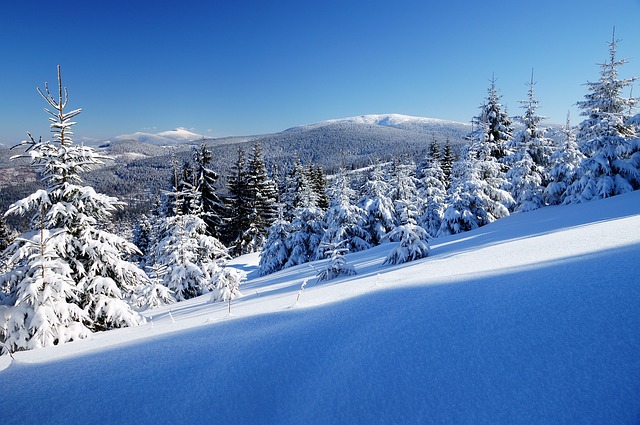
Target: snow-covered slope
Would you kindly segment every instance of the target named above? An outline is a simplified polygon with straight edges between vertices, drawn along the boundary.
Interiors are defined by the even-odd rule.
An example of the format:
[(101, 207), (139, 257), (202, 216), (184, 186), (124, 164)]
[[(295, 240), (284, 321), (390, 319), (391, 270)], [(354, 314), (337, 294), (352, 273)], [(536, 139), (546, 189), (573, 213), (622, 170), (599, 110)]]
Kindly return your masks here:
[[(210, 304), (202, 297), (148, 313), (148, 325), (96, 334), (92, 339), (0, 358), (0, 414), (3, 424), (54, 423), (257, 423), (261, 424), (372, 423), (563, 423), (640, 424), (640, 236), (640, 192), (581, 205), (552, 207), (512, 216), (469, 233), (433, 240), (431, 257), (401, 266), (381, 266), (390, 244), (347, 256), (359, 275), (317, 284), (311, 266), (303, 265), (260, 278), (255, 275), (256, 255), (238, 258), (234, 265), (249, 272), (242, 298), (234, 301), (230, 317), (224, 304)], [(296, 304), (299, 287), (306, 278), (311, 279)]]

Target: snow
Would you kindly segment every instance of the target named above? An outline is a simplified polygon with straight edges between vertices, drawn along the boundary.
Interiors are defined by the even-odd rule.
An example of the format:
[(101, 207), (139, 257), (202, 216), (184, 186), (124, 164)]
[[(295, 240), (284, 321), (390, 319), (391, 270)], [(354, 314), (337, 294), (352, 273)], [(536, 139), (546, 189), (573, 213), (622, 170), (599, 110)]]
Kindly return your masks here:
[(351, 117), (327, 120), (312, 124), (294, 127), (288, 131), (294, 130), (314, 128), (333, 124), (346, 123), (373, 125), (403, 129), (419, 130), (424, 129), (432, 129), (435, 127), (449, 126), (453, 125), (465, 127), (470, 127), (469, 123), (463, 123), (435, 118), (419, 117), (405, 115), (392, 113), (393, 114), (370, 114)]
[(178, 128), (173, 130), (163, 131), (158, 133), (138, 132), (130, 134), (125, 134), (114, 137), (113, 139), (117, 141), (124, 140), (134, 140), (140, 142), (155, 144), (159, 145), (189, 142), (202, 139), (203, 135), (194, 133), (184, 128)]
[[(578, 205), (549, 207), (513, 215), (472, 231), (432, 240), (428, 258), (394, 266), (381, 265), (394, 242), (346, 256), (359, 274), (317, 284), (314, 270), (307, 263), (259, 278), (257, 271), (258, 254), (240, 257), (229, 264), (249, 273), (240, 297), (232, 301), (230, 315), (226, 303), (208, 303), (208, 295), (149, 311), (145, 325), (94, 334), (91, 339), (0, 357), (0, 414), (3, 424), (56, 423), (266, 423), (270, 424), (327, 423), (600, 423), (633, 424), (640, 423), (640, 281), (640, 195), (640, 191)], [(318, 269), (325, 260), (312, 264)]]

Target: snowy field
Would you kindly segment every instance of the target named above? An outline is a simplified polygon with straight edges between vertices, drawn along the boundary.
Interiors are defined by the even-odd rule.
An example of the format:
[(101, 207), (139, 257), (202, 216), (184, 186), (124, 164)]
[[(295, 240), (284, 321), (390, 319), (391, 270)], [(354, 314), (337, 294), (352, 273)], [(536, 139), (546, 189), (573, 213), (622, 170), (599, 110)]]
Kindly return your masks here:
[[(0, 424), (169, 424), (188, 423), (227, 424), (389, 423), (514, 424), (640, 424), (640, 191), (600, 201), (517, 214), (474, 231), (431, 241), (431, 256), (402, 266), (381, 265), (392, 243), (347, 256), (359, 275), (317, 284), (310, 265), (297, 266), (262, 278), (255, 273), (257, 256), (244, 256), (231, 263), (248, 272), (248, 279), (241, 289), (245, 296), (233, 302), (230, 316), (225, 303), (210, 304), (205, 296), (147, 313), (147, 325), (95, 334), (90, 340), (0, 357)], [(296, 304), (302, 281), (310, 279)]]

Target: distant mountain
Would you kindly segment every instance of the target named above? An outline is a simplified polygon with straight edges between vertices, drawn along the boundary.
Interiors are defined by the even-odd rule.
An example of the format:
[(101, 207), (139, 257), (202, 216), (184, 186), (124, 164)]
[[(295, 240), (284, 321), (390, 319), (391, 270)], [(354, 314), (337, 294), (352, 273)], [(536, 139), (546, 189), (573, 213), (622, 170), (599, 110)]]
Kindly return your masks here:
[(138, 132), (131, 134), (120, 135), (113, 138), (114, 141), (118, 141), (133, 140), (139, 142), (160, 145), (167, 145), (185, 143), (200, 139), (203, 139), (203, 136), (192, 132), (183, 128), (176, 128), (178, 129), (156, 133)]
[(294, 127), (288, 131), (313, 127), (320, 127), (334, 124), (345, 123), (372, 125), (395, 128), (403, 130), (418, 132), (432, 132), (438, 129), (455, 129), (467, 132), (471, 129), (469, 124), (433, 118), (417, 117), (398, 114), (370, 114), (338, 119), (329, 120), (310, 125)]
[[(83, 181), (100, 192), (126, 200), (129, 204), (126, 213), (135, 215), (148, 211), (157, 194), (168, 187), (171, 177), (174, 158), (180, 165), (191, 158), (191, 147), (203, 142), (212, 150), (213, 158), (209, 166), (221, 176), (217, 183), (223, 193), (226, 189), (226, 179), (237, 156), (237, 149), (241, 148), (248, 154), (256, 141), (260, 141), (265, 161), (269, 164), (276, 164), (281, 172), (290, 167), (297, 158), (304, 164), (313, 163), (320, 166), (329, 174), (333, 173), (343, 164), (351, 170), (360, 169), (380, 160), (385, 161), (402, 156), (418, 161), (423, 158), (431, 141), (435, 139), (443, 147), (446, 141), (451, 142), (456, 153), (465, 142), (465, 137), (470, 131), (470, 125), (458, 122), (393, 114), (369, 115), (331, 120), (296, 127), (274, 134), (203, 139), (202, 135), (180, 128), (153, 134), (140, 132), (115, 137), (98, 145), (99, 151), (114, 161), (104, 161), (106, 165), (83, 175)], [(0, 149), (0, 170), (6, 178), (0, 178), (0, 187), (3, 191), (0, 201), (0, 210), (6, 210), (9, 204), (33, 191), (33, 187), (13, 183), (17, 181), (37, 184), (36, 176), (25, 161), (21, 164), (8, 160), (10, 153), (8, 149)]]

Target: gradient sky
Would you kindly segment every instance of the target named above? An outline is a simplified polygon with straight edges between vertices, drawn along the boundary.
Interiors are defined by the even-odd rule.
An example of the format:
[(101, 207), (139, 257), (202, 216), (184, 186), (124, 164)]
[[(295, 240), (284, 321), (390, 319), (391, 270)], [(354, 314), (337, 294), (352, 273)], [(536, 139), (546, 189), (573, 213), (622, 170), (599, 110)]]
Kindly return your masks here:
[(493, 73), (510, 115), (520, 115), (519, 101), (526, 96), (526, 84), (534, 67), (540, 114), (550, 117), (547, 122), (562, 123), (569, 108), (576, 124), (579, 119), (574, 104), (586, 94), (585, 82), (598, 80), (598, 65), (607, 59), (612, 30), (615, 24), (620, 56), (631, 61), (621, 69), (621, 77), (640, 76), (640, 0), (543, 0), (531, 2), (487, 0), (408, 1), (250, 1), (246, 0), (178, 1), (71, 1), (6, 1), (0, 16), (0, 40), (2, 63), (0, 70), (0, 141), (11, 145), (24, 139), (26, 131), (48, 138), (48, 122), (35, 87), (56, 86), (56, 65), (62, 65), (64, 83), (70, 90), (70, 108), (84, 108), (75, 128), (76, 142), (84, 138), (105, 138), (138, 131), (156, 132), (182, 127), (207, 137), (269, 133), (322, 120), (374, 113), (396, 113), (468, 122), (478, 111)]

